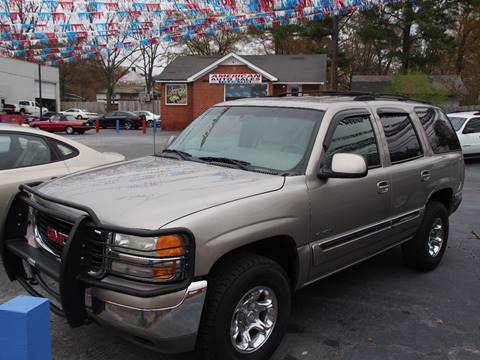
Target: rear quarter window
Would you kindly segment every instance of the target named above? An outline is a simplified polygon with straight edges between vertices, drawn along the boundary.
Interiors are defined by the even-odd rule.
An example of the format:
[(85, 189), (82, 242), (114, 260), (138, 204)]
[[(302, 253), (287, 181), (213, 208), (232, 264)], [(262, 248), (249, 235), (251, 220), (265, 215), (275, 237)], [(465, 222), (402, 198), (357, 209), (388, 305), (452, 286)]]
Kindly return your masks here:
[(381, 113), (380, 117), (387, 143), (391, 162), (393, 164), (401, 163), (415, 159), (423, 155), (423, 151), (419, 139), (409, 115), (404, 113)]
[(431, 108), (416, 108), (415, 110), (426, 133), (429, 142), (432, 149), (435, 154), (439, 154), (453, 151), (457, 151), (461, 149), (456, 133), (448, 117), (439, 110)]

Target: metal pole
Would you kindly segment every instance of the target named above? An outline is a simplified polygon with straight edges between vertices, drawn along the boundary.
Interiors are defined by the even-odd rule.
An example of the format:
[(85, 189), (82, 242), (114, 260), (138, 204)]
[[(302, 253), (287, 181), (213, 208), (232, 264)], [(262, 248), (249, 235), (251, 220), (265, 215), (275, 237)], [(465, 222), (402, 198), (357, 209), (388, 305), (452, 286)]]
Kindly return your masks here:
[(332, 20), (332, 37), (331, 70), (331, 88), (334, 92), (338, 90), (338, 52), (339, 32), (338, 15), (333, 15)]
[(38, 68), (39, 88), (39, 97), (40, 115), (40, 120), (42, 120), (43, 101), (42, 96), (42, 85), (41, 70), (41, 66), (42, 65), (38, 64)]

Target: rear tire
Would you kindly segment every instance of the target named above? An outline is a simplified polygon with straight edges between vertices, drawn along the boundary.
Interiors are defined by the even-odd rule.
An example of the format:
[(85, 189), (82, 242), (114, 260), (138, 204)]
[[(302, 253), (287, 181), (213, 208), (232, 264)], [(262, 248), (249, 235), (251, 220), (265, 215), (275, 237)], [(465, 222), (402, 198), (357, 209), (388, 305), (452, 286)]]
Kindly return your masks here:
[(82, 116), (80, 115), (79, 115), (75, 118), (78, 120), (82, 120)]
[(432, 202), (427, 205), (421, 226), (413, 239), (402, 245), (402, 252), (405, 263), (411, 268), (422, 271), (430, 271), (436, 268), (439, 264), (443, 256), (447, 246), (449, 230), (449, 215), (447, 209), (442, 203), (436, 202)]
[(130, 130), (134, 127), (132, 127), (132, 123), (127, 121), (124, 126), (126, 130)]
[(65, 128), (65, 130), (66, 134), (71, 135), (73, 135), (75, 131), (74, 131), (73, 127), (69, 126)]
[[(291, 291), (288, 277), (282, 267), (270, 259), (254, 254), (246, 253), (227, 258), (219, 264), (209, 277), (209, 282), (206, 301), (204, 306), (197, 344), (197, 349), (202, 359), (215, 360), (255, 360), (268, 359), (273, 353), (282, 340), (289, 320), (291, 304)], [(244, 339), (251, 339), (250, 343)]]
[(84, 130), (80, 130), (76, 132), (80, 135), (82, 135), (86, 132)]

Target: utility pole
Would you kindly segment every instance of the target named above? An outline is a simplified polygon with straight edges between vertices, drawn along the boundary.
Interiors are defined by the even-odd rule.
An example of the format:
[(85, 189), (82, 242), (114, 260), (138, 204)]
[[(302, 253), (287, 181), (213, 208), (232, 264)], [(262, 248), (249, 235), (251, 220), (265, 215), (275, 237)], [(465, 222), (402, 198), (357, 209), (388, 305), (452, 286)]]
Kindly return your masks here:
[(332, 15), (332, 38), (331, 61), (331, 90), (336, 91), (338, 90), (338, 52), (339, 34), (338, 15)]
[(41, 66), (42, 65), (38, 64), (38, 75), (39, 81), (38, 79), (39, 85), (39, 98), (40, 116), (40, 120), (42, 120), (43, 101), (42, 96), (42, 85), (41, 70)]

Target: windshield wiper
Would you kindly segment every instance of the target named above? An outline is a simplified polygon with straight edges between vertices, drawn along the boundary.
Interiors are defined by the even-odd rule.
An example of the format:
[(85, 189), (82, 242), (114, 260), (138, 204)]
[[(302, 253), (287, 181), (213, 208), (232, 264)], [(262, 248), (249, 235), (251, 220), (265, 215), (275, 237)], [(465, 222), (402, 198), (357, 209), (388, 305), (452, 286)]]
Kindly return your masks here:
[(250, 170), (249, 166), (251, 165), (249, 162), (240, 160), (233, 159), (225, 157), (199, 157), (200, 160), (207, 162), (212, 162), (223, 163), (233, 165), (240, 169), (245, 170)]
[(179, 150), (173, 149), (164, 149), (161, 154), (168, 153), (170, 153), (178, 155), (181, 159), (186, 160), (184, 159), (190, 158), (193, 156), (187, 152)]

